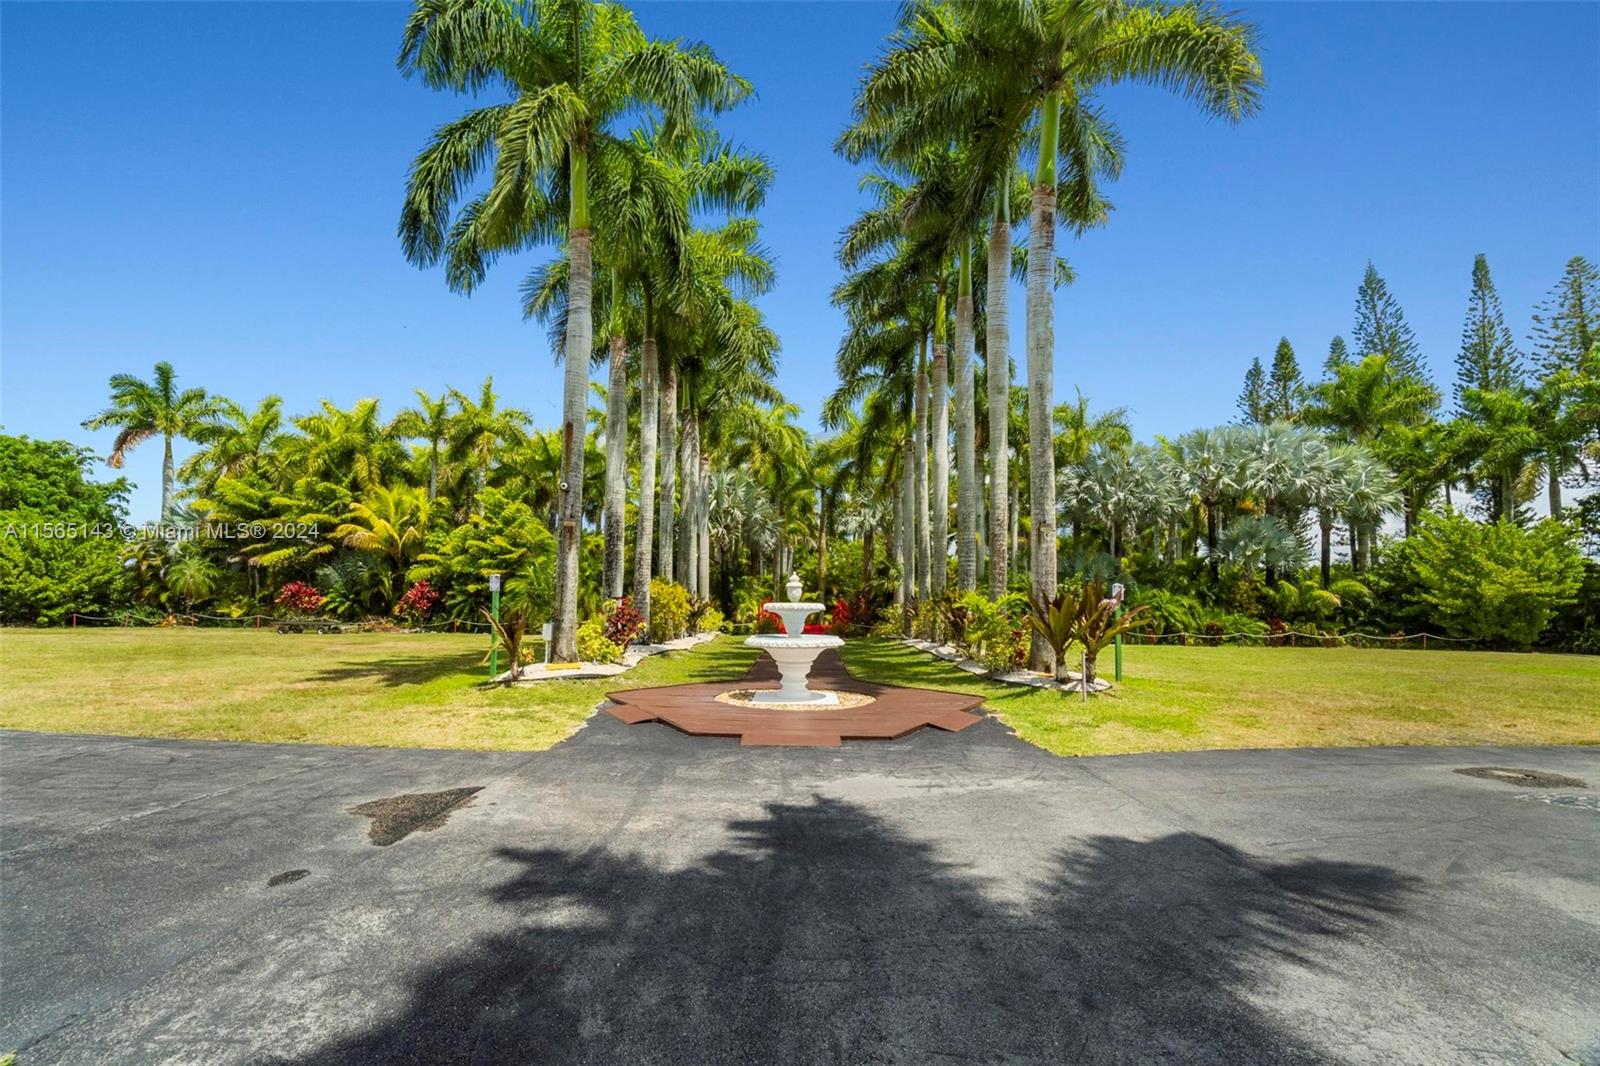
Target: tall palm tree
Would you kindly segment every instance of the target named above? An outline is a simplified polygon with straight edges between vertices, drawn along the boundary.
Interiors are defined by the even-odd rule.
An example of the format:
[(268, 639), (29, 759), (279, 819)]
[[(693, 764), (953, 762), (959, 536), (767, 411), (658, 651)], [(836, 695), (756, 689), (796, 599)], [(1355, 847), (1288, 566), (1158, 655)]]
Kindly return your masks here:
[(363, 399), (346, 410), (324, 399), (317, 412), (291, 419), (297, 432), (283, 436), (280, 449), (283, 465), (311, 478), (342, 486), (348, 493), (369, 492), (398, 480), (408, 463), (405, 449), (382, 419), (378, 399)]
[[(1133, 80), (1158, 84), (1191, 97), (1212, 114), (1234, 122), (1254, 111), (1262, 74), (1250, 26), (1195, 4), (1170, 8), (1126, 5), (1118, 0), (1040, 0), (1036, 3), (984, 4), (988, 56), (997, 45), (1007, 52), (1006, 83), (998, 92), (1002, 99), (1027, 111), (1014, 120), (1019, 127), (1036, 111), (1038, 152), (1030, 212), (1027, 281), (1027, 350), (1030, 438), (1031, 567), (1034, 595), (1053, 598), (1056, 586), (1055, 482), (1051, 429), (1054, 353), (1053, 251), (1057, 222), (1074, 222), (1071, 211), (1058, 219), (1058, 163), (1062, 133), (1073, 139), (1088, 132), (1080, 118), (1085, 100), (1101, 85)], [(1035, 667), (1046, 669), (1047, 645), (1035, 640)]]
[[(724, 142), (706, 125), (693, 136), (673, 145), (662, 141), (659, 127), (635, 131), (627, 140), (602, 146), (591, 163), (591, 209), (600, 217), (615, 220), (597, 237), (598, 271), (607, 336), (604, 351), (595, 354), (609, 361), (611, 385), (607, 390), (606, 512), (606, 582), (611, 595), (622, 595), (625, 555), (626, 435), (611, 434), (609, 426), (627, 424), (626, 357), (629, 337), (637, 339), (639, 390), (639, 523), (635, 551), (634, 605), (648, 621), (654, 549), (656, 470), (660, 439), (660, 329), (663, 315), (673, 313), (693, 286), (697, 250), (704, 254), (706, 238), (690, 232), (691, 213), (749, 214), (761, 206), (773, 174), (767, 160)], [(550, 323), (555, 340), (566, 335), (568, 264), (561, 260), (536, 268), (523, 283), (525, 312)]]
[[(1010, 268), (1011, 176), (1023, 141), (1037, 132), (1039, 164), (1032, 183), (1033, 212), (1029, 256), (1029, 389), (1043, 395), (1030, 414), (1037, 476), (1030, 478), (1033, 538), (1043, 546), (1032, 553), (1035, 587), (1054, 589), (1054, 483), (1050, 428), (1054, 250), (1054, 228), (1058, 222), (1078, 229), (1103, 222), (1107, 208), (1096, 188), (1097, 177), (1114, 177), (1120, 166), (1120, 141), (1095, 110), (1090, 92), (1100, 83), (1140, 79), (1174, 87), (1225, 113), (1247, 110), (1260, 69), (1247, 49), (1248, 33), (1193, 6), (1179, 8), (1129, 7), (1118, 0), (1020, 0), (964, 5), (922, 0), (907, 5), (887, 55), (868, 75), (858, 99), (849, 148), (900, 157), (926, 143), (962, 142), (970, 162), (956, 212), (972, 219), (989, 218), (987, 354), (991, 419), (1005, 409), (1009, 388), (1009, 320), (1005, 280)], [(1009, 568), (1004, 520), (992, 521), (991, 592), (1003, 591)], [(991, 513), (1004, 514), (1008, 487), (1003, 454), (990, 457)], [(989, 434), (991, 450), (1000, 448), (1007, 437), (996, 423)], [(1227, 105), (1216, 83), (1229, 82), (1235, 100)]]
[(449, 399), (456, 405), (456, 412), (449, 424), (448, 455), (472, 472), (467, 498), (459, 502), (464, 511), (477, 511), (480, 507), (478, 496), (489, 481), (490, 473), (502, 445), (516, 443), (526, 432), (532, 420), (527, 412), (517, 408), (502, 407), (491, 376), (485, 378), (475, 398), (452, 387), (448, 392)]
[[(447, 277), (456, 288), (470, 290), (496, 255), (557, 239), (565, 240), (569, 271), (562, 437), (563, 471), (557, 533), (556, 606), (552, 655), (575, 659), (587, 385), (592, 343), (593, 228), (589, 200), (588, 164), (599, 145), (620, 139), (614, 127), (639, 110), (655, 112), (668, 142), (689, 134), (702, 110), (720, 111), (749, 95), (749, 84), (730, 74), (706, 46), (649, 39), (626, 7), (580, 0), (536, 0), (521, 4), (483, 0), (418, 0), (403, 35), (398, 65), (433, 88), (472, 94), (491, 87), (503, 90), (511, 99), (476, 109), (441, 128), (413, 164), (400, 229), (407, 255), (421, 266), (448, 256)], [(456, 212), (457, 202), (492, 158), (489, 186)]]
[(1219, 545), (1222, 501), (1237, 491), (1235, 454), (1236, 426), (1195, 430), (1181, 435), (1172, 442), (1171, 449), (1188, 491), (1204, 512), (1207, 558), (1213, 584), (1218, 580)]
[(193, 439), (203, 447), (179, 467), (178, 477), (193, 484), (196, 495), (210, 495), (223, 477), (236, 477), (272, 463), (282, 424), (281, 398), (272, 394), (261, 401), (254, 412), (247, 412), (231, 401), (219, 399), (217, 420), (202, 423), (194, 430)]
[(396, 580), (404, 577), (407, 568), (423, 550), (432, 518), (432, 503), (422, 488), (402, 487), (396, 488), (378, 487), (365, 499), (352, 503), (350, 511), (333, 531), (332, 537), (349, 548), (382, 556), (390, 565), (384, 581), (386, 590), (392, 600)]
[(437, 498), (438, 492), (441, 455), (452, 435), (451, 393), (447, 392), (435, 398), (420, 388), (414, 391), (418, 401), (416, 407), (406, 408), (399, 412), (391, 424), (390, 431), (398, 437), (423, 440), (428, 447), (428, 470), (427, 497), (430, 502)]
[(170, 521), (174, 512), (175, 474), (173, 444), (175, 438), (193, 439), (217, 421), (223, 410), (219, 399), (208, 396), (204, 389), (196, 388), (179, 391), (175, 385), (176, 374), (170, 362), (162, 361), (155, 364), (153, 380), (147, 382), (129, 374), (117, 374), (110, 377), (111, 403), (105, 410), (81, 423), (87, 430), (115, 427), (119, 430), (106, 461), (108, 466), (119, 469), (123, 467), (127, 454), (144, 441), (158, 435), (163, 439), (161, 519), (164, 523)]

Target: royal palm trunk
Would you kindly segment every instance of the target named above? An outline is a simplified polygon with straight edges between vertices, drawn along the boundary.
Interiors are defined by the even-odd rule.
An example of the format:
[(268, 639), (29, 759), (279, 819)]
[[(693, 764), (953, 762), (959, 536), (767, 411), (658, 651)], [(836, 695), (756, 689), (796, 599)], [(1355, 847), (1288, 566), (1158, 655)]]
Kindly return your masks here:
[[(691, 401), (685, 405), (687, 409), (680, 444), (679, 464), (682, 474), (682, 501), (679, 511), (679, 546), (675, 560), (675, 577), (692, 595), (696, 594), (694, 579), (697, 569), (697, 547), (693, 538), (696, 530), (695, 513), (695, 492), (698, 469), (698, 418)], [(692, 389), (688, 398), (692, 400)]]
[(169, 433), (164, 435), (164, 449), (162, 475), (161, 523), (166, 524), (172, 521), (174, 510), (174, 498), (175, 474), (172, 435)]
[(626, 345), (622, 335), (614, 334), (608, 340), (609, 371), (606, 420), (606, 457), (604, 511), (604, 568), (606, 595), (619, 600), (625, 593), (625, 573), (627, 401)]
[(587, 413), (588, 370), (592, 341), (592, 236), (588, 227), (586, 157), (581, 151), (572, 152), (572, 218), (568, 238), (569, 269), (562, 436), (562, 476), (559, 488), (557, 516), (558, 520), (552, 658), (557, 661), (576, 661), (577, 601), (582, 518), (584, 450)]
[(710, 505), (709, 500), (710, 458), (702, 454), (697, 440), (696, 452), (699, 466), (696, 495), (697, 594), (703, 598), (711, 597), (709, 519)]
[(926, 362), (926, 335), (919, 356), (914, 402), (915, 506), (916, 591), (919, 598), (928, 595), (930, 562), (928, 449), (928, 382)]
[(650, 610), (649, 588), (652, 570), (658, 426), (658, 352), (649, 321), (650, 315), (647, 296), (646, 317), (646, 330), (641, 349), (640, 414), (640, 478), (633, 603), (648, 626)]
[(1333, 520), (1331, 515), (1323, 515), (1319, 514), (1320, 540), (1320, 570), (1321, 584), (1324, 589), (1329, 587), (1331, 579), (1331, 539), (1333, 527)]
[[(947, 554), (949, 515), (948, 365), (947, 347), (940, 335), (936, 334), (930, 371), (930, 428), (932, 449), (931, 466), (931, 502), (929, 591), (935, 598), (944, 592), (947, 574)], [(940, 295), (940, 329), (942, 333), (944, 299)]]
[(976, 589), (978, 567), (977, 518), (979, 491), (976, 468), (974, 381), (972, 324), (973, 308), (971, 281), (970, 246), (963, 246), (960, 257), (959, 284), (955, 315), (955, 379), (957, 480), (957, 589), (963, 593)]
[(674, 580), (676, 462), (677, 458), (677, 377), (675, 367), (669, 364), (664, 368), (659, 406), (660, 416), (659, 420), (661, 477), (658, 519), (658, 557), (656, 564), (659, 575), (668, 582)]
[(900, 551), (902, 571), (901, 585), (902, 595), (901, 601), (905, 608), (902, 614), (902, 627), (905, 635), (910, 635), (910, 608), (915, 596), (915, 522), (914, 444), (909, 434), (902, 448)]
[[(1054, 352), (1052, 284), (1056, 217), (1056, 153), (1061, 97), (1059, 90), (1046, 95), (1040, 122), (1040, 161), (1032, 194), (1027, 265), (1027, 354), (1030, 461), (1030, 547), (1031, 587), (1035, 598), (1052, 600), (1056, 592), (1056, 511), (1053, 430), (1053, 364)], [(1035, 670), (1049, 671), (1054, 655), (1048, 643), (1035, 633), (1032, 642), (1032, 662)]]
[(827, 578), (828, 556), (828, 533), (830, 517), (828, 504), (825, 499), (819, 502), (818, 543), (818, 592), (823, 603), (828, 602), (827, 596), (828, 582)]
[(985, 354), (988, 402), (990, 563), (988, 584), (990, 596), (997, 599), (1005, 593), (1009, 579), (1010, 556), (1007, 518), (1009, 458), (1009, 403), (1010, 381), (1009, 350), (1009, 278), (1011, 247), (1006, 187), (1003, 179), (997, 194), (997, 205), (988, 244), (986, 330)]

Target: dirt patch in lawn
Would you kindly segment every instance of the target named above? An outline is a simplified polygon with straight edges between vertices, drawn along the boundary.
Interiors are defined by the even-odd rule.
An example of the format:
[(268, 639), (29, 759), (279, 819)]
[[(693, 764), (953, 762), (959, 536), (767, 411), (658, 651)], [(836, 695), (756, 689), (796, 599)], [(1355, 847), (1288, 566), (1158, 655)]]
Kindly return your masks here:
[(1473, 767), (1454, 770), (1457, 774), (1497, 781), (1517, 787), (1552, 788), (1588, 788), (1583, 780), (1556, 774), (1527, 769), (1496, 767)]
[(368, 833), (370, 842), (377, 846), (389, 846), (416, 831), (430, 831), (443, 826), (452, 812), (468, 803), (484, 786), (473, 786), (426, 793), (406, 794), (370, 801), (348, 809), (350, 813), (374, 819)]

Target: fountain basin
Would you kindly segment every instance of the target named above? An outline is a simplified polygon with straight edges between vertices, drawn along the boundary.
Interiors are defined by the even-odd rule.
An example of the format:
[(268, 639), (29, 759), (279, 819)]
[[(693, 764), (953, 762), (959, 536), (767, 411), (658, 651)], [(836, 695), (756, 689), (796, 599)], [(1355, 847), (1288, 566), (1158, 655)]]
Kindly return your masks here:
[[(757, 692), (751, 702), (776, 706), (824, 702), (830, 698), (832, 694), (808, 689), (806, 682), (816, 658), (825, 650), (840, 647), (843, 643), (842, 638), (830, 635), (754, 635), (746, 639), (745, 644), (763, 651), (773, 659), (779, 670), (781, 681), (779, 690)], [(768, 607), (809, 607), (808, 613), (820, 609), (820, 605), (794, 604), (773, 604)], [(799, 620), (802, 625), (805, 614), (801, 614)]]
[(763, 604), (763, 610), (776, 615), (781, 619), (787, 638), (796, 638), (804, 635), (805, 620), (809, 615), (825, 610), (825, 605), (821, 603), (803, 602), (787, 602), (771, 601)]

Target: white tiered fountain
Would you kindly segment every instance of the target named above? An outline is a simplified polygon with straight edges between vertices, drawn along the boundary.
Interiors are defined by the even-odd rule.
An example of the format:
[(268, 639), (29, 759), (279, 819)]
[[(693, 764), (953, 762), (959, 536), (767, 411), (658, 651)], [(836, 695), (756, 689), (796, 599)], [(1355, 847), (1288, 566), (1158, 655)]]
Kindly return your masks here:
[(766, 652), (778, 666), (781, 678), (780, 688), (774, 691), (758, 691), (751, 694), (751, 703), (770, 706), (837, 703), (839, 698), (833, 692), (808, 689), (807, 680), (817, 657), (825, 650), (843, 645), (842, 638), (827, 634), (807, 634), (803, 632), (806, 617), (826, 609), (823, 603), (799, 602), (803, 587), (797, 574), (791, 573), (785, 587), (789, 602), (770, 601), (762, 608), (778, 616), (784, 625), (784, 633), (750, 636), (745, 643)]

